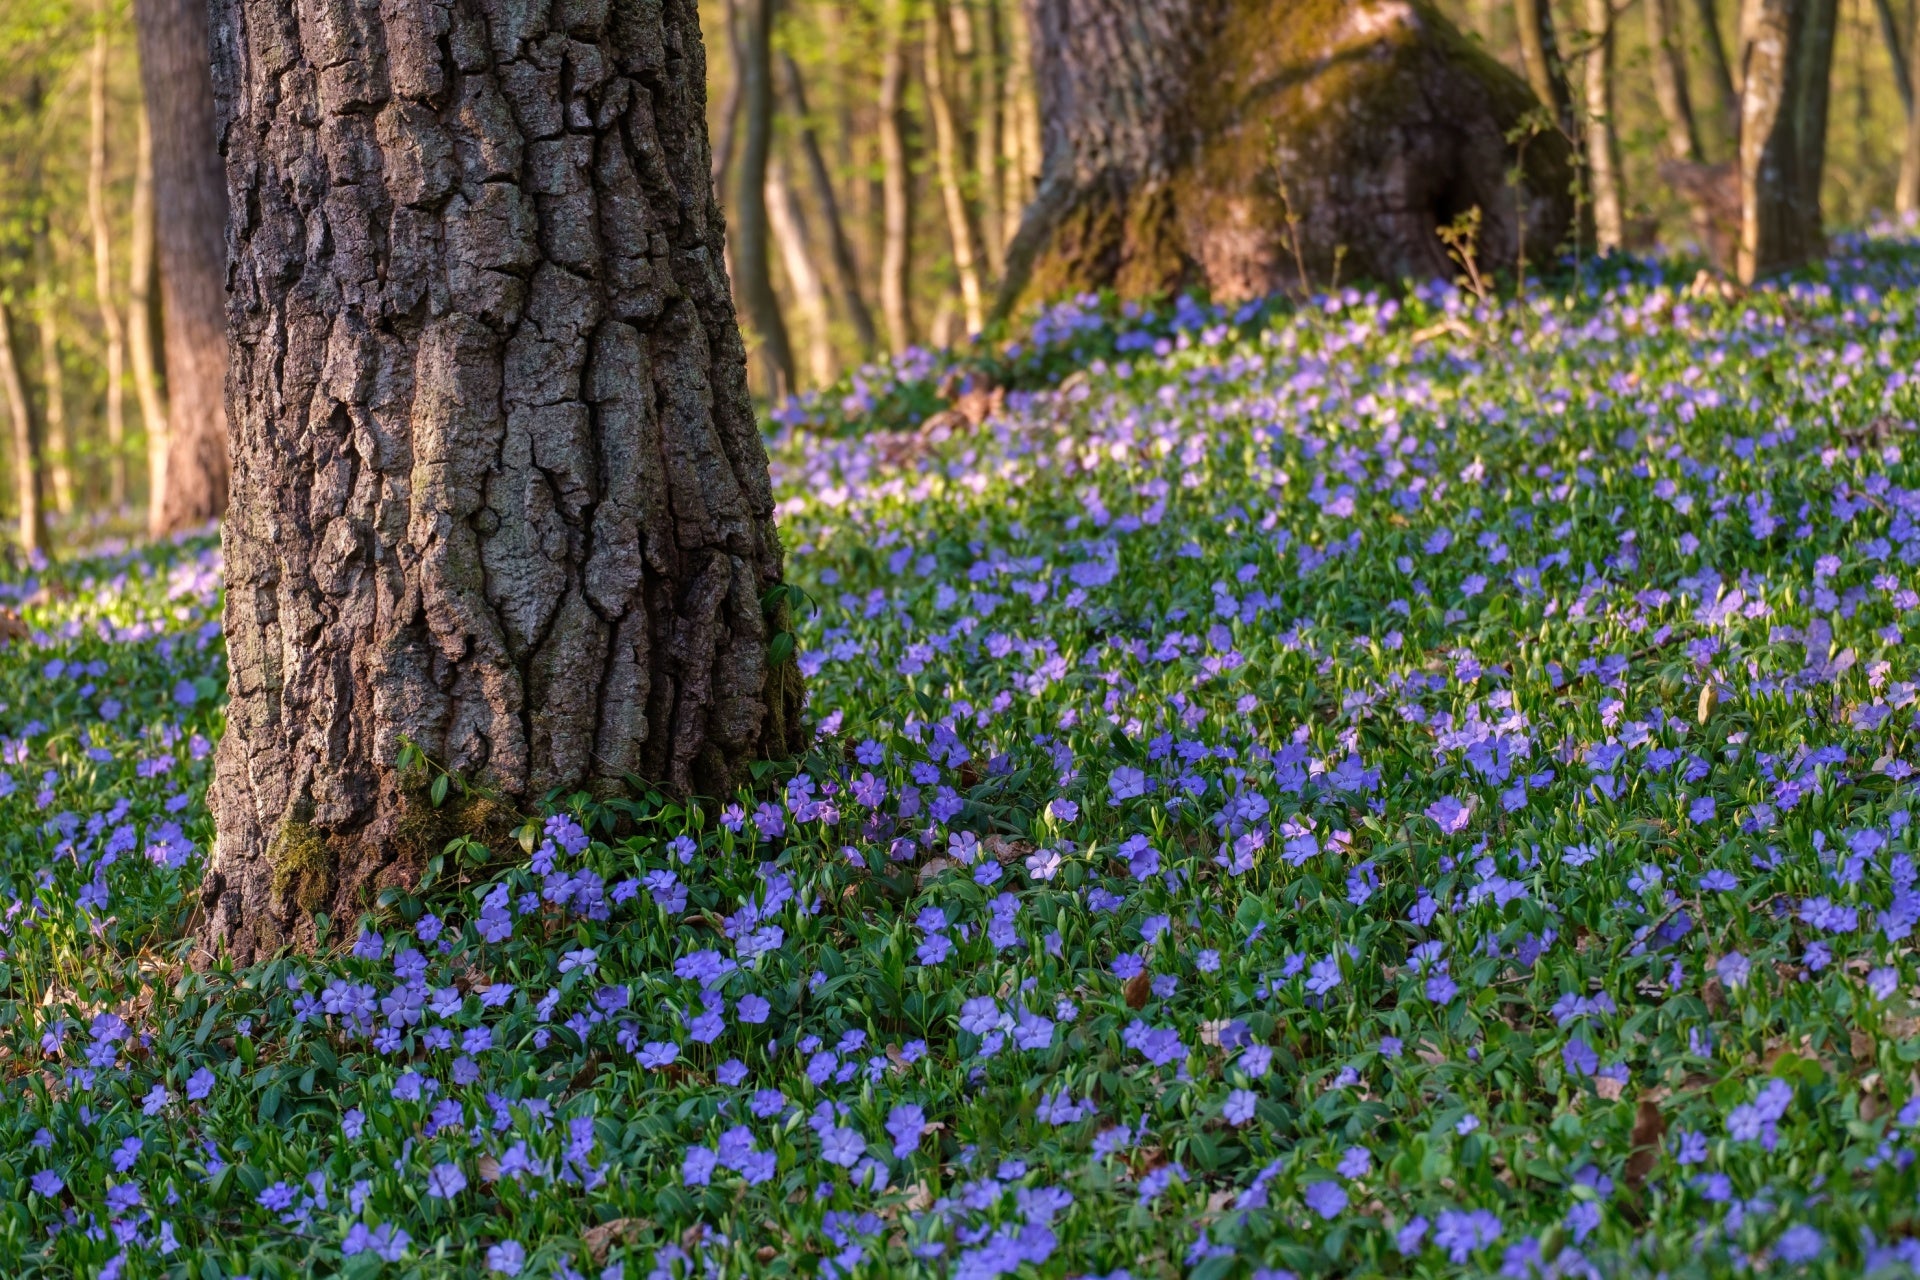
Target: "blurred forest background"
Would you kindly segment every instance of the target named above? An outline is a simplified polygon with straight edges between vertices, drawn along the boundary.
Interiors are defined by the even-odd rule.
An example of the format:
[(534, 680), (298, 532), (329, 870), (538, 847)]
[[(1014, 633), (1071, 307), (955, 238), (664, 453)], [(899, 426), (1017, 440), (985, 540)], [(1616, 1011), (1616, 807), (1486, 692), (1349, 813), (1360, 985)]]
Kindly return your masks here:
[[(1042, 131), (1022, 0), (701, 0), (707, 42), (715, 191), (730, 223), (729, 257), (761, 395), (822, 386), (870, 359), (960, 341), (986, 324), (1012, 238), (1042, 168)], [(168, 396), (164, 309), (154, 248), (152, 162), (132, 7), (127, 0), (0, 0), (0, 325), (0, 410), (33, 426), (0, 455), (0, 511), (19, 515), (23, 451), (37, 452), (45, 519), (68, 536), (168, 529), (146, 515), (164, 457)], [(1737, 104), (1738, 0), (1557, 0), (1548, 10), (1577, 133), (1611, 124), (1618, 152), (1619, 240), (1628, 251), (1693, 251), (1697, 225), (1665, 161), (1731, 161)], [(1839, 0), (1822, 193), (1828, 228), (1858, 227), (1898, 206), (1920, 0)], [(1545, 0), (1445, 0), (1442, 9), (1473, 40), (1525, 78), (1522, 30)], [(764, 202), (743, 201), (741, 174), (764, 170)], [(1673, 93), (1682, 93), (1690, 123), (1676, 123)], [(1663, 29), (1677, 57), (1660, 58)]]

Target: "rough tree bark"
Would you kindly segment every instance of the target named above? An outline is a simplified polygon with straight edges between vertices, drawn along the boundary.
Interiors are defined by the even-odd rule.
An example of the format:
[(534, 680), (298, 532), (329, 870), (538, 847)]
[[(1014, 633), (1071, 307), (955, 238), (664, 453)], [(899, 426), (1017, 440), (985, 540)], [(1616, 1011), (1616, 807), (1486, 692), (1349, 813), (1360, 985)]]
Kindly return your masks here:
[(1743, 14), (1742, 103), (1739, 155), (1741, 218), (1737, 270), (1743, 284), (1792, 268), (1823, 254), (1826, 246), (1820, 204), (1831, 65), (1837, 19), (1838, 0), (1747, 0)]
[(153, 163), (151, 132), (144, 104), (137, 114), (136, 159), (131, 211), (127, 335), (128, 355), (146, 439), (148, 466), (148, 498), (150, 510), (157, 508), (165, 487), (165, 467), (169, 435), (155, 352), (154, 336), (158, 320), (155, 308), (156, 263), (154, 254)]
[(1582, 72), (1585, 111), (1584, 134), (1596, 246), (1602, 254), (1621, 250), (1626, 239), (1618, 127), (1613, 94), (1614, 46), (1615, 42), (1613, 0), (1585, 0), (1588, 45)]
[(89, 65), (90, 139), (88, 179), (88, 201), (97, 301), (106, 347), (106, 373), (105, 402), (108, 445), (108, 494), (111, 507), (118, 511), (127, 500), (127, 469), (125, 451), (124, 377), (125, 345), (121, 314), (114, 300), (111, 254), (111, 225), (106, 204), (108, 28), (104, 2), (95, 3), (95, 37)]
[[(1200, 282), (1222, 300), (1263, 295), (1297, 283), (1323, 288), (1344, 253), (1345, 271), (1384, 280), (1453, 274), (1436, 231), (1473, 207), (1483, 211), (1479, 261), (1496, 266), (1550, 258), (1571, 225), (1571, 153), (1557, 131), (1530, 138), (1520, 156), (1506, 138), (1537, 105), (1528, 87), (1422, 0), (1033, 0), (1034, 34), (1046, 157), (1043, 179), (1010, 250), (996, 311), (1004, 315), (1020, 298), (1112, 284), (1123, 293), (1154, 294)], [(1518, 159), (1520, 182), (1508, 182)]]
[(529, 805), (555, 787), (619, 791), (630, 776), (709, 795), (731, 788), (752, 761), (801, 744), (799, 672), (777, 641), (787, 623), (767, 461), (753, 417), (744, 352), (725, 275), (705, 122), (705, 64), (695, 0), (564, 0), (550, 8), (495, 0), (392, 0), (376, 9), (275, 0), (217, 0), (214, 61), (233, 218), (230, 323), (234, 506), (225, 526), (230, 705), (216, 764), (217, 849), (204, 887), (202, 941), (244, 959), (317, 941), (316, 910), (346, 929), (382, 886), (407, 883), (453, 829), (501, 835), (494, 800), (434, 807), (395, 765), (404, 742), (508, 804)]
[(1549, 107), (1567, 138), (1573, 137), (1575, 129), (1572, 107), (1572, 99), (1556, 37), (1550, 0), (1516, 0), (1515, 12), (1522, 62), (1528, 82), (1538, 100)]
[(911, 305), (912, 183), (906, 139), (905, 96), (909, 14), (906, 0), (891, 0), (886, 9), (886, 23), (877, 108), (877, 132), (882, 171), (882, 255), (879, 289), (880, 302), (890, 350), (896, 357), (913, 345), (916, 336)]
[(212, 86), (209, 78), (207, 6), (203, 0), (135, 0), (135, 14), (142, 78), (154, 149), (154, 195), (170, 432), (164, 491), (150, 502), (150, 527), (156, 536), (196, 527), (222, 515), (227, 505), (228, 465), (224, 401), (227, 355), (223, 299), (226, 268), (226, 197), (216, 145)]
[(16, 506), (18, 514), (17, 535), (23, 550), (30, 553), (44, 546), (45, 526), (41, 494), (40, 444), (42, 429), (22, 372), (16, 327), (11, 307), (0, 300), (0, 393), (5, 397), (11, 428)]
[(739, 73), (744, 83), (744, 137), (732, 211), (731, 260), (735, 287), (756, 341), (768, 378), (769, 399), (787, 394), (795, 385), (792, 349), (771, 274), (770, 237), (765, 187), (773, 134), (772, 33), (774, 0), (745, 0), (745, 28)]
[(789, 128), (802, 153), (826, 235), (836, 292), (846, 317), (854, 331), (862, 360), (872, 356), (877, 340), (871, 313), (861, 286), (859, 271), (840, 210), (836, 190), (813, 127), (800, 69), (790, 56), (782, 55), (782, 85), (789, 115)]

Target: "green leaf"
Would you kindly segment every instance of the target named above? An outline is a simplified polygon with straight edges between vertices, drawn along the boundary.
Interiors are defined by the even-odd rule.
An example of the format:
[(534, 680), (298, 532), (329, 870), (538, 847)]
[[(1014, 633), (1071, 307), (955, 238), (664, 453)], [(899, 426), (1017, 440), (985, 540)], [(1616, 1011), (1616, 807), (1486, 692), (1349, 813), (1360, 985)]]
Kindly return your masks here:
[(430, 800), (434, 808), (438, 808), (442, 806), (447, 795), (449, 786), (449, 775), (442, 774), (435, 778), (430, 788)]

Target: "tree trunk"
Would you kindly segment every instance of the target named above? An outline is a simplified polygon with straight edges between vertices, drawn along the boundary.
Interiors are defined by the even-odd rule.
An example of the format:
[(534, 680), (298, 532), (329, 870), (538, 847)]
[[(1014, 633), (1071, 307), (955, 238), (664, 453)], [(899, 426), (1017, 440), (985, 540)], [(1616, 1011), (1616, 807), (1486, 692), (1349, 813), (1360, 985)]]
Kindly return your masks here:
[(815, 387), (825, 387), (833, 381), (834, 365), (826, 294), (820, 273), (814, 262), (804, 213), (788, 179), (785, 164), (777, 157), (769, 163), (765, 195), (771, 231), (780, 250), (785, 271), (806, 336), (810, 379)]
[(769, 399), (787, 394), (794, 386), (794, 364), (786, 327), (772, 283), (765, 184), (773, 130), (773, 101), (771, 37), (775, 0), (746, 0), (746, 27), (740, 71), (745, 83), (744, 110), (745, 137), (731, 218), (734, 282), (768, 374)]
[[(1920, 109), (1909, 109), (1906, 116), (1902, 159), (1897, 181), (1895, 198), (1896, 212), (1905, 219), (1920, 215)], [(1916, 20), (1909, 36), (1909, 82), (1920, 82), (1920, 20)]]
[(1515, 12), (1522, 62), (1528, 82), (1538, 100), (1550, 108), (1563, 133), (1570, 139), (1575, 135), (1571, 93), (1566, 78), (1564, 65), (1558, 48), (1550, 0), (1515, 0)]
[(1884, 45), (1887, 51), (1896, 88), (1905, 112), (1910, 116), (1914, 110), (1912, 69), (1908, 66), (1909, 50), (1903, 46), (1899, 22), (1890, 0), (1874, 0), (1875, 7)]
[(1043, 162), (1038, 120), (1029, 11), (1009, 11), (1009, 47), (1008, 80), (1002, 128), (1004, 153), (1002, 203), (1004, 216), (999, 274), (1003, 280), (1007, 271), (1005, 257), (1017, 232), (1022, 212), (1031, 198)]
[(125, 347), (121, 316), (114, 299), (111, 253), (111, 226), (106, 203), (108, 30), (104, 3), (96, 3), (94, 43), (90, 63), (90, 135), (88, 193), (97, 299), (106, 346), (106, 376), (105, 399), (108, 452), (108, 492), (110, 508), (118, 512), (127, 502), (127, 468), (125, 454), (124, 378)]
[(889, 0), (878, 104), (878, 140), (882, 169), (882, 206), (883, 238), (880, 289), (881, 308), (891, 352), (898, 357), (914, 344), (915, 336), (911, 307), (912, 177), (907, 153), (905, 109), (906, 55), (909, 17), (907, 0)]
[(728, 42), (729, 64), (729, 84), (719, 115), (719, 135), (712, 148), (712, 183), (718, 199), (725, 205), (726, 178), (732, 162), (739, 121), (744, 101), (745, 79), (742, 73), (744, 51), (739, 32), (739, 0), (726, 0), (723, 10), (723, 20)]
[(1720, 29), (1717, 0), (1696, 0), (1695, 8), (1701, 27), (1701, 41), (1704, 48), (1712, 87), (1719, 102), (1723, 124), (1729, 138), (1734, 139), (1736, 151), (1740, 125), (1740, 89), (1729, 61), (1727, 46)]
[(836, 290), (843, 310), (856, 335), (862, 360), (872, 356), (877, 342), (872, 316), (861, 287), (859, 271), (839, 208), (836, 191), (813, 128), (800, 69), (790, 56), (783, 55), (782, 70), (791, 134), (800, 147), (824, 226)]
[(1586, 114), (1585, 139), (1596, 245), (1601, 253), (1617, 252), (1624, 247), (1624, 210), (1620, 176), (1620, 149), (1613, 94), (1614, 32), (1613, 0), (1585, 0), (1589, 44), (1583, 67), (1583, 84)]
[(979, 55), (975, 114), (976, 124), (973, 168), (979, 189), (980, 229), (988, 274), (997, 278), (1002, 269), (1005, 241), (1000, 167), (1002, 160), (1001, 125), (1004, 91), (1004, 52), (1001, 27), (1002, 18), (998, 0), (987, 0), (981, 15), (982, 39)]
[(41, 439), (55, 510), (64, 518), (74, 511), (74, 488), (72, 466), (75, 453), (71, 424), (67, 411), (57, 300), (54, 296), (48, 249), (43, 235), (40, 251), (41, 271), (38, 290), (38, 325), (45, 432)]
[(41, 499), (40, 453), (41, 425), (23, 378), (17, 332), (12, 312), (5, 302), (0, 300), (0, 391), (5, 397), (12, 430), (13, 462), (18, 520), (18, 538), (24, 551), (31, 553), (44, 547), (45, 527)]
[(224, 402), (227, 352), (224, 318), (227, 197), (216, 145), (212, 88), (209, 78), (207, 8), (203, 0), (135, 0), (135, 14), (142, 76), (154, 150), (154, 198), (170, 428), (164, 490), (150, 506), (150, 524), (156, 536), (197, 527), (224, 514), (228, 491), (228, 459)]
[[(636, 776), (684, 793), (724, 794), (746, 775), (746, 764), (802, 746), (798, 667), (774, 640), (788, 627), (770, 484), (727, 281), (705, 120), (705, 57), (694, 0), (613, 0), (552, 27), (537, 11), (393, 0), (379, 10), (310, 8), (299, 0), (218, 0), (214, 60), (235, 223), (231, 326), (234, 506), (225, 528), (231, 702), (216, 765), (217, 852), (206, 882), (204, 941), (244, 959), (317, 941), (315, 910), (345, 930), (385, 885), (406, 884), (454, 832), (502, 837), (501, 806), (530, 806), (554, 788), (620, 792)], [(404, 743), (495, 796), (434, 808), (396, 763)]]
[(1386, 281), (1454, 274), (1435, 230), (1474, 208), (1482, 210), (1479, 261), (1491, 268), (1550, 258), (1571, 225), (1571, 159), (1558, 133), (1533, 138), (1519, 155), (1507, 139), (1536, 105), (1526, 85), (1420, 0), (1285, 0), (1035, 0), (1035, 37), (1046, 159), (1043, 180), (1014, 240), (996, 310), (1003, 314), (1019, 299), (1110, 285), (1128, 294), (1154, 294), (1201, 283), (1220, 301), (1263, 296), (1294, 284), (1324, 285), (1342, 257), (1347, 271)]
[(924, 26), (923, 72), (935, 138), (936, 163), (967, 334), (979, 334), (985, 325), (986, 299), (980, 272), (982, 253), (977, 219), (963, 184), (962, 164), (970, 149), (961, 134), (951, 90), (956, 77), (952, 32), (946, 0), (934, 0)]
[(1665, 154), (1659, 170), (1663, 178), (1687, 200), (1692, 230), (1698, 244), (1714, 263), (1724, 268), (1731, 264), (1730, 250), (1738, 230), (1737, 203), (1730, 219), (1722, 216), (1721, 203), (1710, 198), (1711, 178), (1718, 170), (1706, 167), (1689, 91), (1684, 46), (1678, 30), (1677, 0), (1644, 0), (1655, 92), (1665, 124)]
[(127, 341), (129, 359), (146, 438), (148, 469), (148, 500), (150, 512), (157, 507), (165, 490), (165, 467), (169, 437), (154, 348), (156, 263), (154, 253), (153, 164), (151, 133), (144, 104), (137, 113), (136, 160), (131, 215)]
[(1798, 266), (1826, 252), (1820, 204), (1831, 61), (1837, 17), (1837, 0), (1747, 0), (1743, 17), (1742, 112), (1739, 155), (1741, 214), (1738, 273), (1743, 284)]
[(1655, 92), (1665, 125), (1665, 148), (1668, 159), (1689, 163), (1701, 162), (1703, 155), (1689, 91), (1684, 45), (1679, 33), (1675, 8), (1678, 0), (1644, 0)]

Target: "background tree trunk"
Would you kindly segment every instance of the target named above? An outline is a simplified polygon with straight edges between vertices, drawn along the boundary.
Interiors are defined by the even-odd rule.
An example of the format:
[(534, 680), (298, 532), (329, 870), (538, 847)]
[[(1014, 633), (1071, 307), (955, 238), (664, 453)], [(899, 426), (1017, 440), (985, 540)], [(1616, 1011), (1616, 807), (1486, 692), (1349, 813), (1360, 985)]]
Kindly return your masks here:
[(998, 0), (986, 0), (981, 13), (975, 120), (974, 172), (978, 181), (981, 237), (988, 274), (996, 279), (1002, 269), (1005, 242), (1001, 168), (1003, 152), (1001, 137), (1005, 77), (1002, 17)]
[(726, 178), (731, 165), (744, 99), (745, 79), (742, 73), (744, 50), (739, 30), (739, 0), (724, 0), (723, 22), (728, 41), (729, 63), (729, 83), (719, 114), (719, 134), (713, 145), (711, 170), (713, 187), (723, 206), (725, 202)]
[(1668, 159), (1688, 163), (1697, 163), (1704, 159), (1689, 91), (1684, 42), (1681, 38), (1676, 11), (1677, 0), (1645, 0), (1645, 12), (1656, 98), (1666, 127), (1665, 148)]
[(1908, 64), (1909, 53), (1902, 39), (1900, 24), (1890, 0), (1874, 0), (1875, 9), (1885, 47), (1887, 51), (1896, 89), (1904, 109), (1910, 117), (1914, 109), (1912, 72)]
[(800, 69), (791, 57), (783, 56), (782, 65), (784, 88), (790, 119), (789, 126), (800, 147), (824, 226), (837, 295), (846, 317), (854, 331), (861, 359), (869, 358), (876, 348), (877, 338), (871, 313), (861, 286), (859, 271), (839, 207), (835, 188), (812, 124)]
[[(1454, 274), (1434, 230), (1474, 207), (1483, 210), (1479, 260), (1489, 266), (1510, 265), (1522, 244), (1532, 262), (1550, 258), (1571, 225), (1571, 153), (1557, 133), (1530, 140), (1518, 186), (1507, 180), (1518, 158), (1506, 138), (1537, 105), (1528, 88), (1426, 3), (1302, 0), (1034, 0), (1034, 26), (1046, 159), (1043, 180), (1014, 240), (996, 310), (1004, 314), (1025, 292), (1043, 296), (1108, 284), (1127, 294), (1155, 294), (1201, 282), (1223, 301), (1263, 296), (1301, 280), (1321, 288), (1343, 252), (1347, 272), (1382, 280)], [(1288, 228), (1288, 210), (1300, 217), (1298, 258)]]
[(41, 499), (40, 441), (43, 431), (23, 377), (17, 331), (12, 310), (4, 301), (0, 301), (0, 391), (5, 397), (11, 425), (19, 542), (29, 554), (44, 546), (45, 527)]
[(967, 332), (975, 335), (984, 328), (986, 300), (980, 269), (983, 256), (977, 220), (963, 183), (962, 165), (970, 149), (962, 135), (951, 88), (957, 79), (949, 6), (942, 0), (934, 0), (925, 21), (924, 76), (935, 141), (936, 164)]
[(88, 207), (91, 226), (95, 288), (106, 348), (105, 410), (108, 452), (108, 495), (111, 508), (119, 511), (127, 502), (127, 469), (125, 453), (124, 378), (125, 346), (120, 312), (115, 302), (111, 256), (111, 225), (106, 204), (108, 29), (104, 3), (96, 3), (94, 42), (89, 65), (90, 142), (88, 180)]
[(1556, 37), (1550, 0), (1515, 0), (1515, 12), (1522, 62), (1527, 80), (1537, 99), (1551, 109), (1564, 134), (1571, 139), (1575, 134), (1571, 95)]
[(826, 292), (813, 256), (804, 212), (790, 184), (784, 162), (776, 157), (769, 164), (765, 195), (771, 232), (780, 250), (788, 284), (805, 331), (810, 380), (815, 387), (829, 386), (835, 373)]
[(554, 787), (620, 791), (630, 775), (709, 795), (731, 789), (749, 762), (801, 746), (799, 675), (790, 653), (771, 489), (723, 262), (705, 122), (705, 58), (694, 0), (611, 0), (550, 26), (544, 10), (395, 0), (377, 9), (316, 7), (299, 0), (218, 0), (214, 61), (235, 224), (231, 327), (234, 508), (225, 526), (231, 705), (216, 762), (217, 851), (205, 882), (203, 942), (247, 960), (286, 944), (316, 944), (315, 910), (346, 931), (384, 885), (408, 883), (454, 831), (503, 838), (502, 810), (478, 798), (435, 809), (396, 764), (403, 742), (513, 804), (530, 805)]
[(771, 277), (768, 218), (765, 188), (773, 125), (773, 101), (771, 36), (775, 0), (746, 0), (742, 59), (738, 71), (744, 82), (744, 138), (734, 206), (731, 212), (733, 282), (759, 345), (761, 358), (768, 373), (769, 399), (784, 395), (794, 387), (794, 365), (789, 339)]
[(44, 399), (43, 416), (44, 432), (40, 437), (43, 461), (51, 488), (54, 508), (63, 518), (72, 515), (75, 501), (72, 464), (75, 453), (71, 422), (68, 416), (58, 311), (50, 260), (50, 250), (43, 232), (38, 250), (39, 276), (37, 283), (37, 324), (39, 340), (41, 389)]
[(1613, 102), (1614, 29), (1613, 0), (1585, 0), (1588, 47), (1582, 70), (1585, 111), (1584, 132), (1596, 245), (1601, 253), (1617, 252), (1624, 247), (1625, 233), (1618, 122)]
[(1740, 89), (1735, 80), (1720, 26), (1716, 0), (1696, 0), (1695, 8), (1701, 29), (1701, 42), (1705, 52), (1710, 81), (1721, 110), (1723, 124), (1729, 137), (1738, 140), (1740, 120)]
[(154, 337), (158, 318), (154, 308), (156, 275), (154, 249), (153, 172), (151, 134), (144, 104), (138, 113), (129, 253), (127, 347), (136, 394), (140, 405), (148, 458), (148, 498), (150, 510), (158, 505), (165, 488), (165, 466), (169, 439), (165, 407), (155, 358)]
[[(1906, 117), (1902, 160), (1897, 180), (1895, 200), (1896, 212), (1904, 218), (1920, 214), (1920, 108), (1910, 108)], [(1909, 81), (1920, 80), (1920, 20), (1916, 20), (1909, 36)]]
[(1739, 159), (1741, 210), (1738, 274), (1743, 284), (1797, 266), (1826, 252), (1820, 202), (1831, 62), (1837, 16), (1837, 0), (1747, 0), (1743, 16), (1742, 107)]
[(227, 197), (216, 145), (212, 88), (208, 70), (207, 7), (203, 0), (134, 0), (142, 80), (153, 140), (155, 222), (164, 324), (163, 335), (169, 409), (168, 458), (163, 492), (150, 500), (150, 524), (156, 536), (196, 527), (220, 516), (227, 506), (228, 462), (224, 403), (227, 353), (224, 314)]
[(912, 183), (906, 139), (905, 97), (909, 17), (907, 0), (889, 0), (885, 16), (886, 28), (878, 103), (878, 140), (882, 169), (882, 256), (879, 291), (883, 321), (887, 329), (889, 349), (897, 357), (915, 343), (910, 290), (912, 234)]

